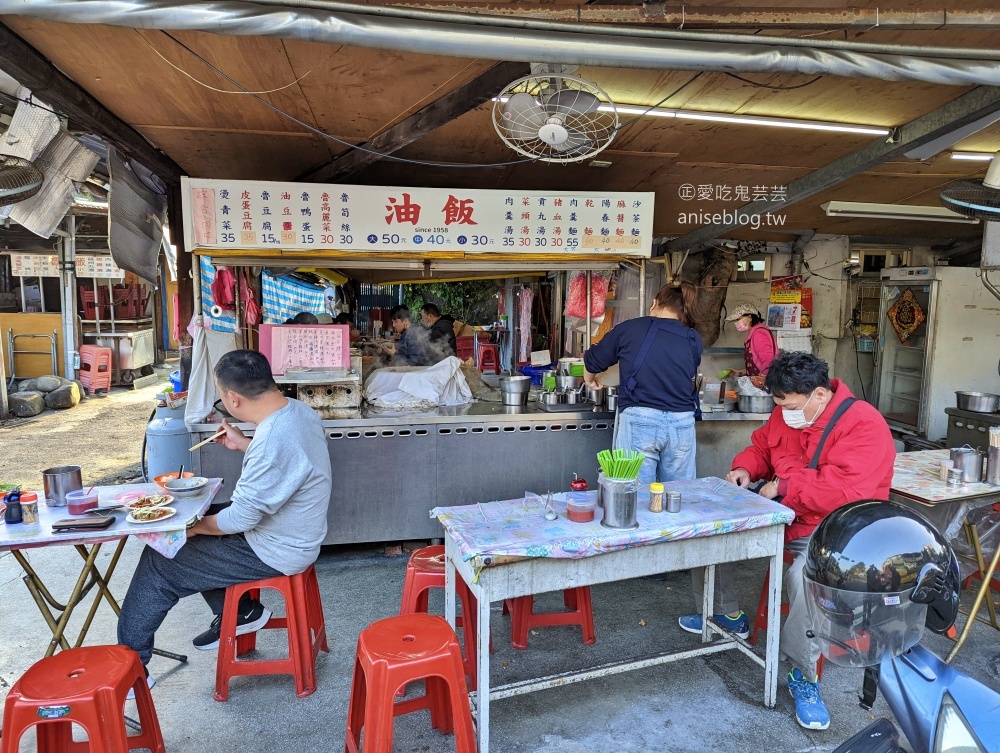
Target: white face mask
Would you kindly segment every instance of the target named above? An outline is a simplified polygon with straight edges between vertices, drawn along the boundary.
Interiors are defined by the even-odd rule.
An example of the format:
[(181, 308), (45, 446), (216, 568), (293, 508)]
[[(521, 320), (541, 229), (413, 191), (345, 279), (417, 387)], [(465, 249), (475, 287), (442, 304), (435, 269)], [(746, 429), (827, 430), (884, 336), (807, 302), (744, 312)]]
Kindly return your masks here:
[(804, 429), (813, 424), (818, 417), (818, 413), (812, 420), (807, 420), (805, 414), (804, 409), (816, 392), (812, 392), (805, 402), (801, 409), (793, 410), (782, 407), (782, 417), (787, 426), (794, 429)]

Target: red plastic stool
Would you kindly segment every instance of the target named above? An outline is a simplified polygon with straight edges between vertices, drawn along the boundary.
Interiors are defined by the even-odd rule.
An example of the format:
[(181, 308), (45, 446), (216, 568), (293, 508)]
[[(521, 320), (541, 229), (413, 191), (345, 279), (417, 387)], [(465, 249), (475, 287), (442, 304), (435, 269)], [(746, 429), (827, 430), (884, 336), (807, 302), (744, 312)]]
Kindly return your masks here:
[[(445, 587), (445, 561), (444, 546), (437, 545), (425, 547), (414, 552), (408, 561), (401, 603), (400, 614), (428, 613), (429, 589)], [(456, 616), (456, 627), (462, 628), (463, 646), (463, 658), (469, 689), (477, 690), (477, 646), (478, 606), (477, 601), (461, 577), (456, 577), (456, 592), (461, 608), (462, 615)], [(492, 653), (492, 639), (489, 647)]]
[(109, 391), (111, 386), (112, 350), (107, 348), (85, 345), (80, 347), (80, 367), (78, 375), (81, 382), (89, 394), (93, 394), (100, 389)]
[[(364, 728), (364, 753), (393, 753), (393, 721), (395, 717), (425, 709), (430, 711), (432, 726), (444, 733), (455, 732), (456, 753), (476, 753), (476, 745), (461, 652), (456, 636), (446, 621), (441, 617), (417, 613), (384, 619), (373, 623), (359, 634), (347, 720), (345, 753), (358, 753), (362, 750), (361, 733)], [(425, 680), (426, 694), (421, 697), (395, 703), (396, 692), (408, 683)]]
[[(766, 631), (768, 627), (768, 599), (770, 568), (768, 568), (765, 578), (755, 617), (751, 627), (750, 635), (748, 642), (752, 645), (756, 644), (759, 631)], [(795, 555), (787, 549), (783, 551), (783, 562), (789, 566), (793, 563)], [(817, 664), (817, 679), (822, 679), (824, 656), (820, 654)], [(783, 601), (780, 605), (780, 615), (787, 615), (789, 611), (789, 604)]]
[(590, 588), (585, 586), (563, 590), (564, 605), (571, 611), (537, 614), (533, 612), (533, 596), (529, 595), (506, 600), (504, 607), (512, 616), (511, 644), (515, 649), (527, 649), (529, 630), (534, 627), (568, 625), (580, 625), (583, 631), (583, 641), (585, 645), (593, 645), (596, 641), (593, 618), (592, 602)]
[(484, 374), (487, 368), (492, 369), (494, 373), (498, 375), (501, 373), (500, 368), (499, 346), (495, 344), (481, 344), (478, 359), (477, 369)]
[[(36, 726), (37, 748), (42, 753), (123, 753), (130, 750), (147, 749), (157, 753), (164, 753), (165, 749), (155, 710), (142, 665), (137, 654), (125, 646), (109, 645), (69, 649), (37, 662), (17, 681), (6, 698), (0, 753), (17, 753), (21, 737), (31, 726)], [(142, 730), (139, 735), (127, 737), (123, 712), (128, 692), (133, 688)], [(72, 742), (72, 722), (81, 725), (88, 736), (88, 742)]]
[[(227, 587), (218, 654), (216, 684), (214, 698), (218, 701), (227, 701), (229, 680), (234, 676), (288, 674), (294, 675), (297, 697), (306, 697), (316, 690), (315, 662), (320, 650), (329, 652), (318, 582), (314, 566), (310, 566), (305, 572), (296, 575), (276, 577)], [(249, 592), (256, 599), (262, 589), (272, 589), (280, 592), (284, 598), (286, 617), (271, 617), (262, 629), (287, 629), (289, 658), (264, 660), (241, 660), (237, 658), (256, 648), (256, 632), (236, 636), (238, 605), (242, 594)]]

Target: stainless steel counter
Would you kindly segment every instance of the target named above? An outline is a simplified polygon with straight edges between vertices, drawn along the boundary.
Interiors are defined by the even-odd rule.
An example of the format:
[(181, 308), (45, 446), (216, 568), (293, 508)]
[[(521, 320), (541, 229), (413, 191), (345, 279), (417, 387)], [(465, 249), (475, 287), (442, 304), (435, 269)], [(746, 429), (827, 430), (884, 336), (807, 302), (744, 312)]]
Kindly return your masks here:
[[(531, 403), (516, 412), (497, 403), (479, 402), (456, 407), (410, 412), (364, 411), (361, 417), (323, 421), (334, 474), (326, 544), (440, 538), (440, 523), (429, 518), (429, 510), (437, 506), (466, 504), (519, 497), (526, 491), (544, 492), (566, 490), (575, 472), (596, 485), (598, 451), (612, 447), (614, 414), (606, 411), (584, 410), (550, 413)], [(749, 435), (768, 415), (733, 413), (707, 413), (697, 427), (698, 476), (724, 475), (734, 454), (749, 444)], [(228, 500), (242, 469), (242, 455), (212, 443), (195, 451), (194, 471), (226, 479), (219, 501)], [(203, 424), (193, 428), (197, 440), (207, 438), (217, 430), (219, 424)], [(251, 436), (253, 425), (240, 425)]]

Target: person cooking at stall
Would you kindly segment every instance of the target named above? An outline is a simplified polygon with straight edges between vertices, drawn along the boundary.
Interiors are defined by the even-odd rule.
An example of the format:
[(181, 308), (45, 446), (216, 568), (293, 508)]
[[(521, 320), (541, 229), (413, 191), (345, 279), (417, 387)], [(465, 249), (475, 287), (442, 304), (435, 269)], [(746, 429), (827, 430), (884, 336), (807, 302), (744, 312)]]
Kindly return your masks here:
[(360, 340), (361, 336), (360, 330), (355, 327), (350, 317), (347, 313), (340, 313), (333, 320), (333, 324), (346, 325), (349, 327), (349, 339), (352, 344)]
[(424, 325), (429, 331), (429, 338), (434, 355), (440, 360), (447, 357), (457, 355), (457, 341), (454, 329), (454, 318), (448, 315), (443, 316), (437, 306), (431, 303), (425, 303), (421, 309), (421, 318)]
[[(200, 592), (215, 616), (208, 629), (193, 639), (196, 649), (218, 648), (226, 589), (229, 585), (302, 572), (315, 562), (327, 532), (327, 515), (332, 485), (331, 463), (324, 430), (315, 411), (301, 402), (282, 395), (274, 381), (266, 357), (253, 350), (237, 350), (224, 354), (215, 367), (216, 388), (228, 413), (238, 420), (256, 425), (255, 435), (249, 439), (237, 428), (223, 422), (226, 432), (215, 441), (231, 450), (244, 452), (242, 472), (233, 492), (230, 505), (217, 514), (204, 517), (187, 530), (187, 541), (171, 559), (148, 547), (144, 547), (121, 608), (117, 632), (118, 642), (135, 650), (145, 666), (151, 658), (155, 634), (168, 613), (180, 599)], [(247, 596), (240, 600), (236, 635), (255, 632), (265, 625), (272, 614), (260, 602)], [(148, 686), (155, 684), (147, 672)]]
[(584, 353), (585, 383), (596, 390), (602, 386), (597, 376), (617, 362), (620, 370), (619, 411), (614, 447), (642, 452), (645, 456), (638, 478), (644, 487), (656, 480), (663, 481), (695, 479), (695, 418), (699, 411), (695, 381), (703, 347), (701, 337), (693, 328), (697, 289), (686, 281), (679, 285), (667, 284), (657, 293), (648, 316), (627, 320), (616, 325), (599, 342)]
[(774, 336), (764, 320), (758, 308), (752, 304), (744, 303), (736, 306), (726, 320), (735, 323), (735, 328), (742, 333), (747, 333), (744, 345), (744, 355), (745, 369), (741, 371), (733, 370), (729, 374), (733, 376), (765, 377), (778, 351)]
[(398, 366), (426, 366), (432, 363), (429, 354), (429, 339), (427, 330), (418, 326), (413, 326), (409, 309), (401, 306), (392, 312), (392, 329), (398, 336), (396, 343), (382, 343), (381, 348), (382, 352), (391, 357), (391, 365)]
[[(821, 698), (817, 672), (820, 644), (807, 634), (811, 629), (802, 572), (811, 533), (830, 512), (859, 499), (888, 500), (896, 449), (887, 422), (870, 403), (856, 400), (847, 386), (837, 379), (830, 379), (827, 363), (809, 353), (781, 353), (772, 363), (764, 384), (780, 409), (774, 410), (766, 423), (752, 433), (750, 446), (736, 456), (726, 480), (744, 488), (757, 481), (767, 481), (758, 493), (769, 499), (775, 499), (795, 511), (795, 520), (785, 530), (786, 547), (795, 557), (783, 579), (789, 598), (789, 614), (780, 632), (780, 651), (793, 665), (788, 677), (788, 689), (795, 701), (797, 722), (807, 729), (827, 729), (830, 723), (829, 713)], [(750, 636), (749, 621), (738, 605), (731, 565), (716, 565), (714, 620), (744, 639)], [(702, 618), (699, 613), (679, 617), (680, 628), (688, 632), (702, 634)], [(692, 569), (695, 604), (700, 611), (704, 581), (704, 568)], [(868, 579), (886, 577), (877, 568)]]

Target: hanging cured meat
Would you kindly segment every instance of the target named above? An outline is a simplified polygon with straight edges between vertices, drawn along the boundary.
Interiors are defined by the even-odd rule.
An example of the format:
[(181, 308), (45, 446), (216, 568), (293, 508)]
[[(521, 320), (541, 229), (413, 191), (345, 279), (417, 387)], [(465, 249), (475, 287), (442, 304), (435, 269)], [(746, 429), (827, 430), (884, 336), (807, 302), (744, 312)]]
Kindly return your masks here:
[[(580, 318), (586, 318), (587, 308), (587, 296), (586, 273), (581, 272), (571, 277), (565, 312), (566, 316)], [(597, 319), (604, 315), (610, 276), (598, 273), (593, 273), (591, 279), (591, 317)]]
[(909, 338), (925, 320), (926, 316), (923, 310), (915, 299), (911, 290), (907, 289), (888, 311), (887, 316), (895, 331), (901, 343), (905, 346), (909, 346)]
[(534, 294), (530, 288), (524, 288), (518, 293), (519, 307), (519, 350), (518, 359), (519, 363), (529, 361), (532, 339), (531, 315)]

